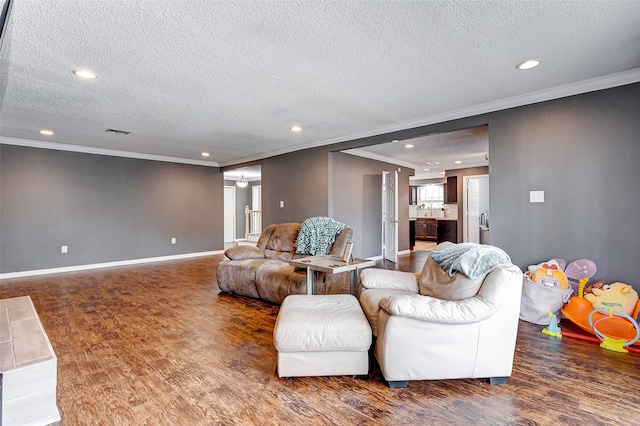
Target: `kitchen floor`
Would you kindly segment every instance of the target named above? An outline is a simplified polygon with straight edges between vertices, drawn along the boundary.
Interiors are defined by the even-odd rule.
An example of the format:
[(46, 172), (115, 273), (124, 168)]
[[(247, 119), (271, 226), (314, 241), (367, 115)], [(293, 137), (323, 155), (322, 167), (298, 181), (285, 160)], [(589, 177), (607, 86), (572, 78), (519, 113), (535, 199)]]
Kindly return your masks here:
[(414, 251), (417, 250), (433, 250), (436, 246), (437, 245), (436, 241), (430, 241), (416, 240), (415, 242)]

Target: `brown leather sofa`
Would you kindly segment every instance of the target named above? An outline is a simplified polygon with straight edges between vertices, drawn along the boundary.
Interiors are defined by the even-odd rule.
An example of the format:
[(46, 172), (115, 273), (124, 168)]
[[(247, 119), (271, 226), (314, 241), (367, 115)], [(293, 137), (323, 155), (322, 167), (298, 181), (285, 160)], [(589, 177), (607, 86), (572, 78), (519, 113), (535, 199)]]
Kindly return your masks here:
[[(216, 273), (218, 286), (222, 291), (266, 300), (281, 304), (285, 297), (292, 294), (306, 294), (306, 270), (289, 265), (288, 260), (308, 256), (296, 253), (294, 246), (301, 223), (283, 223), (266, 226), (255, 246), (238, 246), (227, 249), (224, 255), (229, 259), (223, 261), (218, 265)], [(335, 294), (348, 292), (349, 284), (348, 272), (333, 275), (319, 273), (316, 277), (313, 294)], [(326, 248), (326, 254), (342, 255), (347, 242), (351, 241), (353, 230), (346, 226), (336, 237), (334, 243)]]

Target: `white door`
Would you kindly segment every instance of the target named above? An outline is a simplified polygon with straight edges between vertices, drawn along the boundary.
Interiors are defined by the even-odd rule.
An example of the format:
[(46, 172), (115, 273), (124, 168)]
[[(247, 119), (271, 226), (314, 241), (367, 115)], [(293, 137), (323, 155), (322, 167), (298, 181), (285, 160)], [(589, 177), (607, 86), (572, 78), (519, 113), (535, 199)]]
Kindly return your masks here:
[(382, 210), (383, 230), (383, 257), (393, 262), (397, 262), (398, 226), (397, 214), (398, 206), (398, 200), (397, 196), (398, 190), (398, 182), (397, 184), (398, 171), (391, 172), (383, 172), (382, 179), (382, 200), (383, 206)]
[(235, 221), (235, 203), (236, 195), (234, 186), (224, 186), (224, 242), (227, 243), (235, 241), (235, 230), (236, 226)]
[(480, 240), (479, 235), (479, 181), (473, 178), (467, 178), (467, 211), (466, 218), (467, 240), (468, 242), (479, 243)]
[[(251, 210), (261, 211), (261, 185), (252, 186), (252, 203)], [(261, 217), (262, 217), (261, 213), (255, 216), (254, 228), (255, 232), (259, 232), (262, 230)]]

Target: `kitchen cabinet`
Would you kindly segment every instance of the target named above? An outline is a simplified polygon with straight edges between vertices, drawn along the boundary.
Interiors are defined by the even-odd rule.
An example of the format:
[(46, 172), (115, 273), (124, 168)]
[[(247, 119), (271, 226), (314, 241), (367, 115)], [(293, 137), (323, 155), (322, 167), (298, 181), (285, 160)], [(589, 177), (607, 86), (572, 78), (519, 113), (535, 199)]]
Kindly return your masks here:
[(457, 176), (447, 177), (447, 181), (444, 187), (444, 204), (453, 204), (457, 203)]
[(415, 222), (415, 239), (424, 240), (436, 240), (437, 236), (437, 223), (436, 219), (432, 218), (418, 218)]
[(437, 240), (437, 220), (435, 219), (427, 219), (426, 222), (427, 227), (426, 225), (427, 240)]
[(410, 250), (413, 250), (415, 246), (415, 226), (416, 220), (412, 219), (410, 219), (409, 224), (410, 235), (409, 236), (410, 246)]
[(457, 243), (457, 220), (437, 220), (437, 243), (440, 244), (441, 242), (448, 241), (455, 243)]
[(420, 218), (418, 218), (415, 222), (415, 239), (418, 240), (426, 240), (427, 238), (427, 230), (426, 219)]

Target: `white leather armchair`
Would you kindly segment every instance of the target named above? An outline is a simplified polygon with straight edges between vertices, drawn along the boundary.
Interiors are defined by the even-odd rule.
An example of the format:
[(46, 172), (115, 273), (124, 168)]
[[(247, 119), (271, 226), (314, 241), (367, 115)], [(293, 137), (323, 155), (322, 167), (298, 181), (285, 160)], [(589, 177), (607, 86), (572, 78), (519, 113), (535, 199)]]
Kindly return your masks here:
[[(417, 274), (368, 268), (362, 271), (360, 277), (359, 299), (376, 337), (374, 352), (384, 377), (390, 387), (406, 387), (409, 380), (428, 380), (470, 378), (486, 378), (493, 384), (506, 383), (512, 371), (519, 315), (522, 284), (522, 272), (517, 266), (510, 264), (500, 265), (484, 276), (478, 278), (479, 290), (471, 290), (476, 294), (456, 300), (444, 300), (422, 294), (424, 286), (431, 285), (423, 278), (436, 279), (462, 280), (467, 287), (463, 292), (469, 293), (469, 279), (458, 272), (452, 279), (432, 259), (428, 259), (423, 272)], [(451, 287), (460, 283), (435, 283), (436, 287), (446, 288), (446, 293), (455, 297), (455, 291), (450, 291)], [(440, 269), (435, 271), (426, 271), (429, 267)]]

